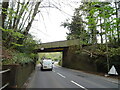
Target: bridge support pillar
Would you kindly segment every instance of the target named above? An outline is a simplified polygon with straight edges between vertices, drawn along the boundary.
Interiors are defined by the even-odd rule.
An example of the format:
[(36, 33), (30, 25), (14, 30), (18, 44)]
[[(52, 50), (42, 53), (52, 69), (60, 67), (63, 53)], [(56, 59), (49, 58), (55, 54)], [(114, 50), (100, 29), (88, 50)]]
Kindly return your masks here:
[(69, 63), (67, 62), (68, 58), (67, 60), (68, 54), (67, 56), (68, 52), (68, 48), (65, 48), (63, 52), (63, 53), (62, 57), (63, 55), (62, 60), (62, 67), (64, 67)]
[(81, 54), (76, 53), (77, 49), (78, 51), (77, 46), (70, 46), (72, 47), (65, 48), (63, 52), (63, 56), (62, 65), (64, 67), (70, 68), (77, 69), (85, 71), (94, 71), (92, 72), (96, 71), (97, 67), (96, 69), (96, 64), (92, 63), (90, 56), (86, 53), (79, 53)]

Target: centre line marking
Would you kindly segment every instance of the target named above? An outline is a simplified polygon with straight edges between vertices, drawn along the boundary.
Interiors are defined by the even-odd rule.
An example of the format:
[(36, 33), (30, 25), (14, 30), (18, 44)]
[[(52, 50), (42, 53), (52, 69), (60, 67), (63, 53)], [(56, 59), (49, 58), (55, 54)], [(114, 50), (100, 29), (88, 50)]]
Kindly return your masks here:
[(89, 90), (87, 89), (81, 85), (75, 82), (76, 81), (70, 81), (81, 88), (85, 90)]
[(59, 73), (57, 73), (58, 75), (64, 78), (67, 78), (65, 76)]

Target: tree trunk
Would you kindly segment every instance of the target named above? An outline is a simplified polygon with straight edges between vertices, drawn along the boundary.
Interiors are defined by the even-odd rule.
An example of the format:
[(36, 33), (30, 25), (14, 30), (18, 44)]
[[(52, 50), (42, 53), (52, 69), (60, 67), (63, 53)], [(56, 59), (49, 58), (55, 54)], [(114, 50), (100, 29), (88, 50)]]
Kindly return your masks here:
[[(120, 38), (119, 29), (119, 25), (118, 21), (116, 21), (117, 25), (117, 33), (118, 37), (117, 35), (118, 41), (119, 42), (120, 42)], [(118, 13), (117, 2), (115, 2), (116, 14), (116, 18), (118, 18)]]
[(101, 40), (101, 44), (103, 44), (103, 40), (102, 33), (103, 33), (102, 31), (102, 27), (101, 23), (102, 25), (101, 18), (100, 16), (100, 29), (101, 33), (100, 34)]
[(22, 33), (26, 36), (27, 35), (31, 27), (33, 21), (37, 13), (39, 6), (41, 2), (37, 2), (35, 6), (34, 10), (31, 21), (29, 22), (24, 32)]
[[(18, 13), (20, 6), (20, 0), (18, 2), (16, 14), (17, 17)], [(12, 28), (15, 28), (15, 24), (17, 19), (16, 16), (14, 19)]]
[[(30, 29), (33, 21), (37, 13), (39, 6), (41, 2), (37, 2), (35, 6), (34, 10), (31, 21), (29, 22), (24, 32), (22, 33), (26, 36), (27, 36)], [(25, 38), (24, 36), (24, 38), (20, 38), (18, 41), (19, 44), (22, 44)]]
[(2, 26), (4, 29), (4, 24), (7, 14), (6, 16), (7, 10), (9, 5), (9, 0), (8, 1), (8, 2), (2, 2)]
[[(25, 10), (24, 10), (27, 6), (29, 3), (28, 1), (25, 5), (23, 2), (23, 5), (18, 16), (20, 16), (18, 17), (22, 16)], [(18, 27), (19, 21), (20, 23), (20, 18), (18, 18), (15, 25), (14, 29), (16, 30)]]

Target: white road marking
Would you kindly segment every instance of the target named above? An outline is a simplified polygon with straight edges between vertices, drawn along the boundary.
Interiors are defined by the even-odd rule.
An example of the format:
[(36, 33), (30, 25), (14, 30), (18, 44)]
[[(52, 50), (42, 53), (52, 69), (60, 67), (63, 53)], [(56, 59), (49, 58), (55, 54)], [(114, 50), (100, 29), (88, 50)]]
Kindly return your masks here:
[(76, 82), (71, 80), (71, 82), (83, 89), (85, 90), (89, 90), (87, 89), (81, 85), (77, 83)]
[(65, 76), (59, 73), (57, 73), (58, 75), (64, 78), (67, 78)]

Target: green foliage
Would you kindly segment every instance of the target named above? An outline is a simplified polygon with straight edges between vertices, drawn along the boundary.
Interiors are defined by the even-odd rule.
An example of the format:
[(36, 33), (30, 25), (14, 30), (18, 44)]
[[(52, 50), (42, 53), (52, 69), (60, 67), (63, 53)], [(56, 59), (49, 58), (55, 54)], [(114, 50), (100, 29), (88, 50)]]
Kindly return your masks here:
[(55, 61), (56, 61), (62, 60), (62, 53), (61, 52), (57, 52), (55, 53), (39, 53), (39, 60), (43, 59), (44, 58), (50, 58)]
[(103, 45), (104, 36), (105, 34), (107, 40), (112, 43), (113, 39), (114, 39), (115, 42), (119, 43), (120, 35), (119, 30), (120, 26), (119, 25), (120, 22), (119, 17), (118, 19), (116, 12), (117, 14), (117, 7), (116, 9), (114, 4), (113, 6), (114, 3), (106, 2), (84, 2), (79, 6), (80, 7), (75, 9), (74, 15), (71, 22), (68, 22), (68, 20), (62, 24), (62, 26), (67, 27), (69, 31), (67, 38), (70, 39), (79, 39), (77, 38), (81, 39), (81, 41), (85, 42), (86, 40), (86, 43), (90, 43), (94, 44), (98, 42), (97, 37), (98, 35), (101, 36), (101, 42)]
[(3, 65), (14, 64), (23, 64), (31, 62), (33, 62), (33, 59), (29, 57), (31, 56), (27, 55), (29, 54), (17, 52), (15, 51), (16, 52), (12, 52), (12, 58), (10, 59), (4, 59), (2, 62)]
[(61, 59), (58, 63), (58, 65), (62, 66), (62, 61)]
[[(33, 37), (30, 35), (26, 36), (26, 39), (24, 39), (23, 43), (19, 44), (17, 40), (24, 38), (24, 35), (19, 32), (15, 32), (14, 30), (8, 29), (3, 29), (1, 26), (0, 28), (3, 32), (4, 35), (9, 35), (4, 37), (3, 38), (5, 47), (6, 45), (9, 50), (12, 49), (18, 50), (16, 51), (18, 52), (13, 52), (12, 57), (12, 59), (5, 58), (3, 61), (3, 64), (21, 64), (28, 63), (34, 60), (37, 56), (37, 55), (33, 53), (33, 51), (37, 45), (37, 43), (34, 39), (33, 41)], [(11, 39), (13, 40), (9, 42), (7, 39), (8, 37), (10, 41)], [(10, 46), (8, 45), (9, 43), (10, 45)]]
[(28, 35), (24, 35), (23, 31), (25, 31), (25, 29), (25, 26), (23, 25), (23, 27), (21, 28), (24, 28), (24, 29), (21, 29), (20, 30), (20, 25), (23, 24), (26, 24), (28, 23), (26, 22), (28, 18), (26, 17), (32, 18), (34, 17), (30, 17), (32, 16), (25, 13), (27, 12), (29, 13), (29, 9), (34, 9), (32, 8), (27, 9), (29, 8), (27, 7), (29, 3), (30, 2), (20, 3), (15, 3), (14, 1), (14, 6), (12, 5), (8, 7), (10, 8), (2, 8), (3, 10), (2, 14), (3, 13), (4, 13), (6, 17), (4, 21), (3, 22), (3, 26), (1, 27), (0, 28), (2, 31), (3, 46), (7, 48), (10, 51), (14, 51), (15, 49), (15, 52), (12, 52), (12, 57), (13, 58), (9, 59), (5, 57), (3, 61), (3, 64), (22, 64), (30, 62), (34, 60), (37, 56), (37, 55), (33, 53), (33, 51), (37, 45), (37, 43), (33, 38), (32, 36), (27, 34)]
[[(14, 30), (10, 29), (5, 29), (1, 27), (0, 28), (3, 32), (2, 34), (3, 34), (2, 38), (4, 42), (3, 43), (4, 46), (8, 48), (12, 48), (18, 46), (24, 46), (22, 44), (18, 44), (16, 41), (20, 38), (24, 38), (24, 35), (19, 32), (15, 32)], [(9, 40), (9, 41), (8, 42), (8, 40)]]
[(116, 48), (109, 48), (109, 56), (111, 57), (116, 56), (120, 56), (120, 47)]
[(31, 35), (27, 35), (26, 38), (26, 40), (25, 38), (22, 44), (24, 46), (15, 48), (21, 52), (28, 53), (32, 53), (34, 51), (35, 47), (39, 46), (37, 45), (37, 41), (33, 40), (33, 37)]
[[(69, 21), (67, 19), (66, 22), (62, 24), (63, 26), (68, 28), (69, 32), (67, 35), (67, 38), (70, 39), (79, 39), (82, 41), (80, 42), (82, 45), (95, 44), (95, 45), (96, 48), (93, 47), (89, 50), (85, 50), (88, 51), (84, 53), (88, 53), (88, 54), (92, 53), (94, 57), (95, 56), (97, 57), (95, 61), (100, 63), (104, 62), (105, 65), (106, 60), (100, 60), (99, 57), (103, 57), (106, 59), (107, 54), (108, 56), (107, 58), (113, 59), (114, 56), (114, 60), (111, 60), (112, 62), (115, 61), (117, 57), (115, 56), (120, 56), (120, 45), (119, 47), (120, 39), (120, 31), (119, 33), (120, 25), (120, 20), (117, 16), (118, 8), (116, 8), (115, 4), (111, 2), (83, 2), (79, 7), (75, 9), (74, 15), (71, 22), (67, 22)], [(96, 43), (98, 42), (97, 37), (100, 36), (100, 41), (101, 39), (100, 46), (96, 46), (99, 45)], [(77, 53), (81, 53), (82, 51), (79, 50), (78, 49)], [(110, 45), (112, 46), (109, 46)], [(83, 51), (84, 52), (84, 49)], [(118, 64), (118, 61), (117, 62)]]
[(14, 30), (10, 29), (5, 29), (0, 26), (0, 28), (3, 32), (4, 33), (8, 34), (17, 39), (19, 38), (23, 38), (25, 36), (23, 34), (19, 32), (15, 32)]

